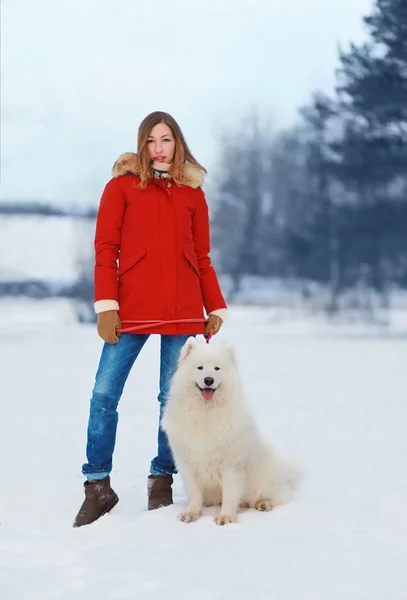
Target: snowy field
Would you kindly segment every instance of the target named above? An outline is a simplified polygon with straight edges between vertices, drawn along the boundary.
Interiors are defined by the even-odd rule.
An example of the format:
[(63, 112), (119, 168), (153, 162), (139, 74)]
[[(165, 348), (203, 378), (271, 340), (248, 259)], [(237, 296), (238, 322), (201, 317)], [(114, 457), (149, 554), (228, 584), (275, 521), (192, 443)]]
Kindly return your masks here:
[(88, 404), (101, 345), (93, 327), (74, 324), (69, 309), (27, 311), (22, 318), (3, 303), (0, 313), (0, 353), (1, 375), (0, 425), (1, 484), (0, 489), (0, 599), (5, 600), (163, 600), (401, 600), (407, 598), (407, 325), (399, 315), (390, 329), (351, 325), (329, 326), (320, 319), (289, 316), (279, 317), (270, 309), (232, 308), (228, 324), (212, 343), (222, 339), (234, 342), (246, 395), (263, 431), (280, 451), (300, 461), (307, 475), (292, 502), (269, 513), (241, 512), (238, 523), (222, 528), (212, 523), (213, 508), (197, 523), (183, 524), (176, 517), (187, 501), (179, 476), (175, 485), (175, 505), (149, 514), (146, 510), (146, 478), (150, 459), (155, 453), (158, 368), (158, 337), (150, 338), (130, 376), (121, 402), (119, 427), (112, 482), (121, 500), (113, 512), (90, 526), (74, 530), (71, 523), (83, 499), (81, 467), (84, 457)]

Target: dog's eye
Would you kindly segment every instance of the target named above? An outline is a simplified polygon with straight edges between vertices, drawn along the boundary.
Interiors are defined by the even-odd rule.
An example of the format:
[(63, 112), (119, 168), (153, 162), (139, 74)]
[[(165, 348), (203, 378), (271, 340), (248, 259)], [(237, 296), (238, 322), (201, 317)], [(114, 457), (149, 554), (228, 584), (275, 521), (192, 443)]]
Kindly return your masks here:
[(197, 367), (199, 370), (203, 370), (203, 366), (199, 366)]
[(219, 367), (215, 367), (215, 370), (220, 370), (220, 368)]

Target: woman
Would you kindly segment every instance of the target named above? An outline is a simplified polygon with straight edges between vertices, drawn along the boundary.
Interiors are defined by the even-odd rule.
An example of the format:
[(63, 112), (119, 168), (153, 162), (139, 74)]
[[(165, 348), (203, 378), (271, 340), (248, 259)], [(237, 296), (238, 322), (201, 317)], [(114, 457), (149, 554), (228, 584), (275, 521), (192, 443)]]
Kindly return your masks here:
[[(207, 337), (218, 332), (227, 315), (226, 305), (209, 257), (210, 247), (208, 208), (201, 186), (205, 170), (192, 155), (177, 122), (166, 112), (153, 112), (142, 121), (138, 134), (138, 154), (124, 153), (114, 164), (113, 177), (107, 184), (102, 195), (97, 218), (95, 241), (95, 308), (97, 315), (97, 330), (104, 343), (90, 405), (87, 447), (87, 463), (83, 465), (85, 499), (73, 523), (76, 527), (91, 523), (112, 509), (119, 500), (109, 484), (118, 418), (117, 408), (128, 374), (150, 334), (161, 334), (160, 371), (160, 421), (181, 347), (190, 335), (203, 334)], [(148, 509), (155, 509), (172, 503), (172, 477), (176, 470), (166, 435), (159, 425), (157, 455), (151, 462), (148, 483)]]

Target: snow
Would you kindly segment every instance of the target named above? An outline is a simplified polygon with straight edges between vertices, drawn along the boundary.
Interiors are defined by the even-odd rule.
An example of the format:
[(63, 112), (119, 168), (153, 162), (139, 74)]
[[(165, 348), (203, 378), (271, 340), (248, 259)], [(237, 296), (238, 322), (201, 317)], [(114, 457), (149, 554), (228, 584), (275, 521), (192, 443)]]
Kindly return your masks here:
[[(11, 217), (2, 215), (0, 219), (0, 239), (1, 273), (18, 277), (56, 278), (62, 271), (66, 279), (73, 279), (75, 272), (75, 266), (73, 258), (76, 254), (75, 220), (70, 218), (62, 219), (58, 217), (18, 216)], [(29, 252), (27, 252), (27, 240), (29, 240), (28, 245)]]
[(94, 225), (93, 221), (71, 217), (62, 218), (57, 216), (45, 217), (38, 215), (0, 215), (0, 276), (25, 279), (25, 277), (67, 282), (75, 279), (78, 273), (78, 261), (88, 257), (92, 261)]
[[(232, 307), (227, 325), (212, 343), (222, 339), (234, 342), (245, 391), (260, 427), (281, 452), (299, 461), (305, 472), (304, 481), (292, 502), (269, 513), (242, 512), (237, 523), (221, 528), (212, 523), (213, 509), (207, 509), (199, 523), (181, 524), (176, 517), (187, 501), (181, 480), (176, 477), (174, 506), (151, 512), (146, 511), (146, 479), (149, 462), (155, 451), (159, 339), (152, 335), (131, 372), (120, 406), (120, 418), (112, 482), (121, 500), (113, 512), (92, 525), (74, 530), (71, 523), (83, 499), (81, 467), (84, 457), (88, 402), (101, 345), (92, 325), (77, 325), (66, 306), (42, 303), (35, 311), (23, 303), (14, 307), (13, 319), (10, 304), (1, 304), (0, 360), (2, 365), (0, 413), (0, 453), (2, 457), (0, 505), (0, 598), (7, 600), (106, 600), (123, 599), (216, 600), (220, 599), (287, 600), (401, 600), (407, 598), (406, 558), (407, 554), (407, 490), (406, 467), (407, 448), (406, 357), (407, 321), (399, 315), (390, 328), (329, 324), (320, 318), (251, 307)], [(18, 319), (17, 311), (23, 309), (24, 318)]]

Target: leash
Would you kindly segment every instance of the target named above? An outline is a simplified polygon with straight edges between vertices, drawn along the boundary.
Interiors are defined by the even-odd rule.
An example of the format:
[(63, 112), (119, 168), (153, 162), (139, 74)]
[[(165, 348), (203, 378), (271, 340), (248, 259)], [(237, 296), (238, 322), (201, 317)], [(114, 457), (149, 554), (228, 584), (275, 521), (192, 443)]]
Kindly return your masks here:
[[(208, 321), (203, 318), (192, 318), (188, 319), (162, 320), (130, 320), (122, 321), (122, 325), (126, 323), (127, 324), (133, 324), (133, 326), (124, 328), (116, 329), (117, 333), (127, 333), (141, 331), (147, 327), (158, 327), (162, 325), (170, 324), (187, 323), (205, 323)], [(208, 344), (213, 335), (212, 329), (207, 336), (204, 336)]]

